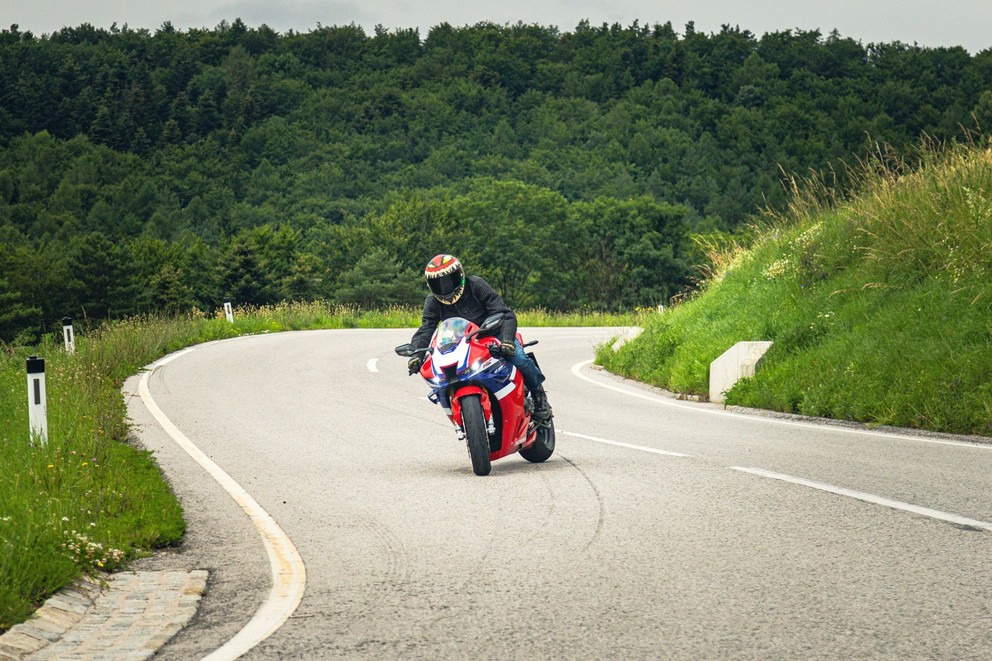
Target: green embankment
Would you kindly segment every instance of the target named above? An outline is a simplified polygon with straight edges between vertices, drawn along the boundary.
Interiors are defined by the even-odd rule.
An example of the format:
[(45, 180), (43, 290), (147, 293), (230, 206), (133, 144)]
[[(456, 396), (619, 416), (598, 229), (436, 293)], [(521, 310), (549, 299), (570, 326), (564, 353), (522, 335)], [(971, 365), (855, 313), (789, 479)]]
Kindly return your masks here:
[(613, 371), (681, 393), (708, 393), (708, 364), (737, 341), (770, 340), (774, 342), (754, 378), (742, 380), (727, 393), (727, 403), (801, 414), (953, 433), (992, 435), (992, 151), (987, 143), (942, 149), (922, 148), (915, 169), (881, 159), (863, 164), (858, 193), (843, 201), (831, 201), (825, 187), (810, 182), (798, 188), (789, 213), (767, 219), (754, 233), (746, 249), (732, 246), (714, 250), (712, 271), (695, 297), (647, 321), (643, 335), (615, 352), (603, 346), (596, 360)]

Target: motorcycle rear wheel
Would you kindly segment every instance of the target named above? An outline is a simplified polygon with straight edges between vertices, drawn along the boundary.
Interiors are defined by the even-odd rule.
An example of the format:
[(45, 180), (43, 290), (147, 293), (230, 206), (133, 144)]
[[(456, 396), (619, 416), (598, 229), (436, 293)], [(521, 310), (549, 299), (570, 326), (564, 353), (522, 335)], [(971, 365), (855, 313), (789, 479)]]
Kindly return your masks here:
[(540, 426), (537, 431), (537, 437), (532, 445), (528, 448), (519, 450), (519, 454), (526, 460), (532, 463), (540, 463), (546, 461), (554, 453), (556, 439), (555, 436), (555, 431), (553, 424), (546, 426)]
[(488, 475), (491, 471), (490, 449), (482, 405), (479, 395), (468, 395), (461, 399), (461, 409), (463, 426), (475, 475), (482, 476)]

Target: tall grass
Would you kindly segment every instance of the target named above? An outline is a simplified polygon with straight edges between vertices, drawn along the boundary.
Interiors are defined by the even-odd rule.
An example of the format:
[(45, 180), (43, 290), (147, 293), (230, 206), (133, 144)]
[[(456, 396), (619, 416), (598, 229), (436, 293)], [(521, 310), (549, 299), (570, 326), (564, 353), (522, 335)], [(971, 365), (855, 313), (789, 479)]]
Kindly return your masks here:
[(737, 244), (715, 255), (709, 276), (695, 298), (647, 325), (644, 335), (615, 353), (604, 347), (597, 357), (607, 368), (681, 392), (707, 394), (709, 363), (739, 340), (771, 340), (775, 342), (755, 377), (741, 382), (726, 394), (728, 403), (813, 415), (949, 432), (992, 435), (992, 164), (992, 153), (987, 142), (946, 147), (925, 143), (912, 156), (913, 167), (887, 153), (864, 162), (856, 173), (858, 192), (847, 199), (837, 198), (819, 179), (796, 185), (788, 213), (768, 217), (753, 229), (747, 249)]
[[(586, 310), (579, 310), (568, 312), (551, 311), (540, 309), (517, 311), (518, 325), (524, 327), (612, 327), (640, 325), (644, 319), (652, 315), (656, 311), (650, 308), (637, 308), (627, 312), (606, 312)], [(417, 325), (419, 325), (419, 310), (418, 315)]]
[(185, 528), (180, 507), (164, 483), (150, 455), (128, 444), (124, 404), (119, 388), (126, 364), (142, 365), (132, 350), (114, 353), (136, 343), (123, 341), (120, 332), (105, 331), (94, 338), (78, 338), (78, 353), (69, 357), (49, 339), (29, 351), (46, 358), (48, 444), (29, 438), (25, 361), (29, 350), (8, 348), (0, 356), (0, 630), (28, 616), (39, 601), (81, 574), (113, 570), (152, 547), (179, 542)]
[[(120, 390), (124, 380), (159, 357), (195, 343), (250, 334), (307, 329), (376, 328), (412, 328), (420, 325), (420, 308), (364, 310), (313, 302), (235, 308), (233, 324), (220, 313), (208, 315), (197, 312), (181, 317), (148, 316), (112, 322), (76, 337), (77, 352), (69, 356), (51, 336), (35, 347), (2, 347), (0, 351), (0, 632), (27, 618), (46, 597), (83, 574), (96, 576), (126, 566), (129, 561), (158, 547), (179, 544), (185, 531), (181, 508), (163, 479), (151, 454), (130, 443), (125, 406)], [(49, 435), (45, 445), (30, 440), (25, 362), (31, 353), (45, 357)], [(635, 316), (576, 312), (566, 315), (535, 311), (519, 313), (522, 325), (627, 325)]]

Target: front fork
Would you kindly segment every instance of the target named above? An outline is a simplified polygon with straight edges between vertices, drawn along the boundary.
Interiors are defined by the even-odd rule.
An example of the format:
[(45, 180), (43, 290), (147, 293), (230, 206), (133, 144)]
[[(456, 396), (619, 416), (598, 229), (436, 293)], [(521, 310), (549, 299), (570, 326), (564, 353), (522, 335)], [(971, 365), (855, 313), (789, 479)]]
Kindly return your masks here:
[(463, 441), (466, 439), (464, 431), (461, 404), (461, 397), (466, 395), (475, 394), (479, 395), (486, 423), (487, 433), (490, 437), (494, 435), (496, 430), (493, 414), (488, 392), (483, 388), (474, 387), (458, 389), (458, 391), (450, 394), (449, 399), (451, 403), (452, 415), (454, 423), (454, 427), (458, 440)]

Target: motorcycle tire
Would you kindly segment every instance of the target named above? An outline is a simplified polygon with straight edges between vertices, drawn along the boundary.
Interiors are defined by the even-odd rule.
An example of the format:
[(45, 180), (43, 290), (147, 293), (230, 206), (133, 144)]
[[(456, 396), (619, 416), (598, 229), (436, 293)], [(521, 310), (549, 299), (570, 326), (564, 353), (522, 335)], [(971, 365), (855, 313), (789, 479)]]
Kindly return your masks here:
[(554, 425), (540, 426), (537, 431), (537, 437), (532, 445), (528, 448), (519, 450), (519, 454), (526, 460), (532, 463), (540, 463), (546, 461), (554, 453), (556, 439)]
[(468, 395), (461, 399), (461, 409), (463, 426), (470, 455), (475, 475), (482, 476), (488, 475), (491, 471), (491, 466), (489, 442), (483, 410), (479, 395)]

